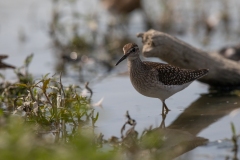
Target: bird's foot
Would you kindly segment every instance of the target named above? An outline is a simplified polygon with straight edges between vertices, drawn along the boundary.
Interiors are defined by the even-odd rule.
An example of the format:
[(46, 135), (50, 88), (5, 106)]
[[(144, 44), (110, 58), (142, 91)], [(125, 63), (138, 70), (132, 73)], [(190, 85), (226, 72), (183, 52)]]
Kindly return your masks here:
[(159, 115), (166, 116), (170, 110), (169, 109), (167, 110), (163, 110), (161, 114)]
[(164, 107), (166, 112), (172, 111), (170, 109), (169, 110), (167, 106), (166, 106)]
[(166, 113), (162, 113), (162, 121), (160, 125), (160, 128), (165, 128), (165, 120), (168, 113), (168, 111), (164, 112)]

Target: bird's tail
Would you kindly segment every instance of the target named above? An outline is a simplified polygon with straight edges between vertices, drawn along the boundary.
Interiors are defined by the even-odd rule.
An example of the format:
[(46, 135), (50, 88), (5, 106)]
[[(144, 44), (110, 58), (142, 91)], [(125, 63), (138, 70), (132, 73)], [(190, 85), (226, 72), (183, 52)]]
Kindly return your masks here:
[(200, 69), (193, 72), (197, 75), (196, 76), (195, 78), (198, 79), (206, 75), (207, 75), (207, 74), (209, 71), (209, 69)]

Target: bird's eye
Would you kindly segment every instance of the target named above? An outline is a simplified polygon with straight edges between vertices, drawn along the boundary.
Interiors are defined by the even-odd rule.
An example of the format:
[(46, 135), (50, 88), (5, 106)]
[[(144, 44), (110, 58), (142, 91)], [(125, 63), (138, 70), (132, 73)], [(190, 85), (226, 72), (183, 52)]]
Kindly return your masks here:
[(134, 48), (133, 47), (132, 52), (135, 52), (137, 50)]

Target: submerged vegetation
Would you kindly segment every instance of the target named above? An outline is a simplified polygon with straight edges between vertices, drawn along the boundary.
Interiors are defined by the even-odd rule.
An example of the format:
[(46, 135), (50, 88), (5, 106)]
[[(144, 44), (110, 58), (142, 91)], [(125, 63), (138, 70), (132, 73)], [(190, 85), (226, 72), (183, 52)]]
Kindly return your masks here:
[(33, 56), (32, 55), (27, 58), (23, 67), (16, 69), (16, 74), (19, 78), (17, 82), (11, 83), (4, 81), (1, 85), (1, 96), (0, 100), (1, 104), (0, 115), (0, 149), (1, 147), (0, 157), (6, 159), (31, 159), (35, 156), (35, 159), (70, 159), (87, 157), (93, 159), (97, 157), (101, 159), (107, 159), (113, 156), (113, 153), (101, 152), (96, 152), (97, 144), (97, 137), (94, 133), (94, 125), (98, 118), (98, 113), (95, 113), (89, 98), (81, 96), (81, 88), (73, 85), (66, 87), (61, 83), (61, 75), (50, 77), (48, 74), (44, 76), (40, 80), (34, 81), (32, 77), (28, 72), (28, 66)]

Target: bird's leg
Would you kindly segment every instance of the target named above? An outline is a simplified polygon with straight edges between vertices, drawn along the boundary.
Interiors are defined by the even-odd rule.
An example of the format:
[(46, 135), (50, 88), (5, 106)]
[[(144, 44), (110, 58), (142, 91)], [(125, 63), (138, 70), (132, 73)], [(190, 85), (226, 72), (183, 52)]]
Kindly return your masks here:
[(171, 110), (169, 108), (168, 110), (167, 104), (166, 106), (165, 101), (162, 101), (163, 103), (164, 108), (166, 109), (166, 113), (169, 113), (167, 112)]
[(160, 125), (160, 128), (165, 128), (165, 121), (167, 113), (167, 112), (164, 114), (162, 114), (162, 121)]
[(165, 106), (164, 105), (164, 101), (162, 101), (162, 117), (164, 114), (164, 110)]

